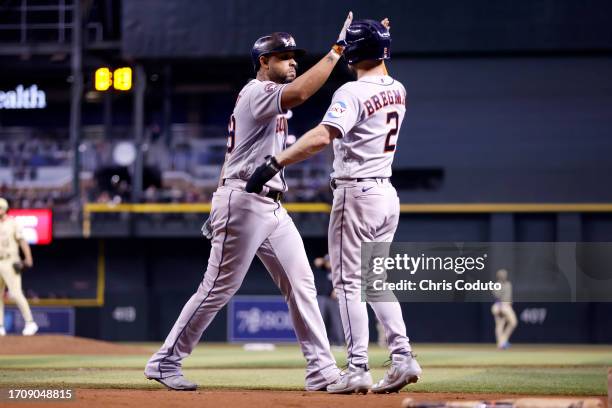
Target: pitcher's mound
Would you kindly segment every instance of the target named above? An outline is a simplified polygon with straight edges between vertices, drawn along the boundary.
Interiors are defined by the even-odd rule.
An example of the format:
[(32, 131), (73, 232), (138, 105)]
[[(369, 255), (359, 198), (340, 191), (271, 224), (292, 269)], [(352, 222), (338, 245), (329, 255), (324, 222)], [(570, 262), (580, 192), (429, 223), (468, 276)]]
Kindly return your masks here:
[(53, 335), (39, 335), (37, 336), (12, 336), (0, 337), (0, 355), (47, 355), (60, 354), (83, 355), (128, 355), (151, 354), (148, 350), (137, 346), (121, 345), (109, 342), (71, 336)]

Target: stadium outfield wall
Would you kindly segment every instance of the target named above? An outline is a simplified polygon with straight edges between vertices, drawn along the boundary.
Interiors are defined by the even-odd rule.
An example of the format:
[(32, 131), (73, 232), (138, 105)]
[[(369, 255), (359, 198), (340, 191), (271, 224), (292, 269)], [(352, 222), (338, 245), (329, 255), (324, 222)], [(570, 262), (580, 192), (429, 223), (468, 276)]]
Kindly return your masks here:
[[(203, 277), (210, 248), (209, 242), (203, 238), (108, 238), (104, 239), (59, 239), (49, 246), (34, 248), (35, 268), (24, 275), (24, 286), (30, 295), (34, 292), (41, 300), (50, 295), (55, 296), (53, 306), (76, 306), (76, 335), (111, 340), (134, 341), (161, 340), (171, 327), (186, 300), (192, 295)], [(612, 312), (612, 303), (536, 303), (516, 303), (517, 314), (521, 321), (514, 340), (518, 342), (577, 343), (612, 343), (609, 317)], [(493, 322), (490, 312), (491, 303), (402, 303), (404, 317), (414, 342), (493, 342)], [(256, 258), (239, 291), (238, 295), (261, 296), (280, 295), (261, 263)], [(206, 341), (227, 341), (227, 311), (224, 307), (206, 335)], [(305, 238), (307, 253), (312, 258), (326, 254), (326, 240), (321, 238)], [(71, 297), (92, 296), (91, 303), (72, 303)], [(372, 340), (376, 340), (375, 330), (371, 330)], [(99, 293), (99, 302), (94, 298)]]

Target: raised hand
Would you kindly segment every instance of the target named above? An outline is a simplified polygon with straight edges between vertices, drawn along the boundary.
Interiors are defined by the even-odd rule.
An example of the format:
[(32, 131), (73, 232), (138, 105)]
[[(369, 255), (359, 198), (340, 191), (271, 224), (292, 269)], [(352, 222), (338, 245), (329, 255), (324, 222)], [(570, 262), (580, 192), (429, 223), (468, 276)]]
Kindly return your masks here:
[(346, 32), (348, 28), (352, 22), (353, 18), (353, 14), (352, 11), (349, 11), (348, 15), (340, 32), (337, 40), (336, 44), (344, 46), (345, 44), (346, 46)]
[(386, 28), (388, 29), (386, 30), (390, 30), (390, 20), (388, 18), (384, 18), (381, 22), (382, 25)]

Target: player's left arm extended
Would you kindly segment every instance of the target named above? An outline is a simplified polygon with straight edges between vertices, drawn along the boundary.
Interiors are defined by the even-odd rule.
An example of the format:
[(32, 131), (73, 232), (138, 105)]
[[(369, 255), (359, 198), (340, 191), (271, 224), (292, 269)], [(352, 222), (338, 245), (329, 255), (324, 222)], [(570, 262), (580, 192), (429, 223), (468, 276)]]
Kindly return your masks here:
[(334, 139), (340, 135), (340, 131), (334, 127), (327, 125), (320, 124), (303, 135), (294, 145), (280, 153), (276, 157), (268, 156), (263, 164), (256, 168), (252, 175), (249, 179), (245, 188), (246, 192), (261, 192), (265, 183), (274, 177), (285, 166), (299, 162), (311, 157), (329, 145)]
[(21, 249), (24, 255), (24, 263), (26, 267), (32, 267), (33, 265), (33, 260), (31, 250), (29, 245), (25, 239), (20, 239), (19, 242), (20, 249)]

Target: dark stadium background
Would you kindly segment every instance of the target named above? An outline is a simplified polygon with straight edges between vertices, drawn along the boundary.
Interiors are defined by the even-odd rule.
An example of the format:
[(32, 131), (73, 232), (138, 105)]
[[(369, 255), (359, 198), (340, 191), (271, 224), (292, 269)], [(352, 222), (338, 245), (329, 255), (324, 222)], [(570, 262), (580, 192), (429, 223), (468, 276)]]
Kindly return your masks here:
[[(430, 210), (403, 211), (396, 241), (577, 241), (612, 242), (612, 3), (604, 0), (437, 1), (340, 1), (280, 2), (272, 1), (102, 0), (98, 1), (6, 0), (0, 1), (0, 91), (35, 84), (46, 92), (46, 109), (0, 109), (0, 194), (18, 208), (52, 208), (54, 212), (54, 243), (34, 248), (35, 267), (23, 280), (28, 293), (57, 305), (76, 304), (76, 334), (112, 340), (161, 340), (202, 277), (210, 246), (198, 233), (206, 211), (185, 211), (184, 203), (208, 203), (223, 155), (226, 125), (238, 91), (253, 74), (248, 51), (256, 38), (271, 31), (290, 31), (309, 54), (299, 63), (302, 72), (328, 51), (349, 8), (359, 18), (391, 18), (393, 43), (389, 72), (405, 84), (408, 96), (407, 111), (396, 154), (393, 179), (403, 204), (431, 204)], [(494, 341), (489, 304), (406, 304), (402, 307), (412, 341)], [(547, 307), (549, 317), (545, 326), (520, 326), (514, 341), (611, 343), (610, 303), (557, 303), (516, 307)], [(327, 187), (330, 152), (288, 171), (291, 190), (288, 202), (328, 202), (330, 195)], [(290, 133), (298, 136), (319, 122), (335, 89), (351, 78), (347, 69), (339, 66), (328, 83), (289, 119)], [(310, 257), (326, 254), (327, 213), (294, 213)], [(94, 91), (94, 72), (99, 67), (133, 67), (135, 84), (131, 91)], [(275, 294), (279, 293), (257, 259), (239, 294)], [(110, 202), (175, 204), (176, 211), (99, 212), (91, 203), (106, 205)], [(134, 163), (122, 167), (112, 158), (113, 147), (126, 140), (137, 148)], [(206, 333), (205, 340), (226, 340), (225, 309)], [(102, 261), (104, 273), (103, 303), (70, 302), (79, 298), (96, 298)], [(135, 307), (135, 321), (117, 321), (111, 314), (118, 307)], [(437, 204), (453, 204), (441, 211)]]

